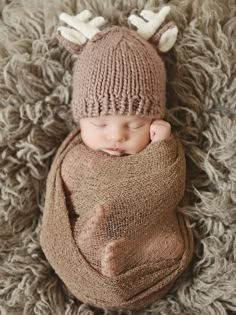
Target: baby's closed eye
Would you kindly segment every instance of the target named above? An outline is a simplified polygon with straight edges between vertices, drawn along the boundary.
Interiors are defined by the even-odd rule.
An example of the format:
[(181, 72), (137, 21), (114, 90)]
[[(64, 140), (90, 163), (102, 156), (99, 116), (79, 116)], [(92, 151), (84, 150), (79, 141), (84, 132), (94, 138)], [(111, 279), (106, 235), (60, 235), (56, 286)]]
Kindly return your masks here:
[(145, 124), (131, 124), (127, 126), (129, 127), (127, 128), (132, 129), (137, 129), (145, 126)]

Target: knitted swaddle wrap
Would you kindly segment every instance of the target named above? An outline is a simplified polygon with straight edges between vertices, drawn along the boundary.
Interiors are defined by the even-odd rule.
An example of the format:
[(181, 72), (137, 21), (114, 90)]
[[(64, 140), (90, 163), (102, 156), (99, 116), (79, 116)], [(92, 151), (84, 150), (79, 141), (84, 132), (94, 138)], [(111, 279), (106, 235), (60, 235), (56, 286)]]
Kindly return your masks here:
[[(128, 155), (120, 157), (111, 156), (105, 152), (92, 150), (83, 144), (78, 128), (65, 139), (55, 158), (48, 177), (46, 199), (40, 240), (44, 252), (48, 260), (59, 276), (75, 296), (84, 302), (98, 306), (113, 309), (139, 309), (153, 302), (164, 295), (171, 287), (176, 279), (186, 268), (192, 258), (193, 239), (191, 229), (186, 225), (187, 221), (182, 215), (176, 212), (176, 208), (183, 197), (185, 186), (185, 171), (186, 167), (184, 153), (181, 143), (172, 135), (170, 139), (155, 143), (151, 143), (142, 151), (134, 155)], [(104, 260), (105, 252), (112, 240), (118, 242), (113, 248), (114, 260)], [(107, 276), (104, 272), (112, 266), (114, 276)]]

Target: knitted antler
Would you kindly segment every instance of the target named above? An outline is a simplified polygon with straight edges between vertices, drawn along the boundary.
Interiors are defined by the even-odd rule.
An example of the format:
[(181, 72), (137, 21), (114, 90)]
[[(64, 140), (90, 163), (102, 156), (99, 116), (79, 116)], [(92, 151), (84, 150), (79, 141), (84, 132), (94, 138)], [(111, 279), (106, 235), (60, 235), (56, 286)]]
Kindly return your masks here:
[(59, 39), (68, 50), (74, 53), (78, 53), (84, 45), (88, 39), (90, 39), (101, 30), (98, 28), (106, 23), (105, 19), (101, 16), (96, 17), (89, 21), (92, 16), (91, 11), (85, 10), (75, 16), (72, 16), (68, 14), (63, 13), (59, 16), (60, 20), (68, 24), (71, 27), (66, 27), (62, 26), (58, 28), (57, 38)]
[(170, 11), (170, 6), (165, 6), (157, 13), (152, 12), (154, 11), (148, 10), (142, 10), (140, 14), (143, 18), (136, 15), (130, 15), (128, 19), (129, 19), (130, 23), (137, 27), (137, 31), (144, 39), (149, 40), (155, 44), (157, 44), (158, 48), (161, 52), (166, 52), (172, 48), (177, 38), (178, 30), (174, 22), (169, 22), (157, 32), (157, 30), (164, 21), (166, 17)]

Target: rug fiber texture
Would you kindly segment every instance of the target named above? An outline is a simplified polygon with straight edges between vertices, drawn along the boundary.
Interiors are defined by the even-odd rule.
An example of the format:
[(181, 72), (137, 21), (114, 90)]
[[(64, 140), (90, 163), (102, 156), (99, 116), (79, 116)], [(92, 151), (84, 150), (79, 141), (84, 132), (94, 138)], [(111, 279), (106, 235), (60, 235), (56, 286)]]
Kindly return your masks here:
[(189, 181), (187, 188), (190, 195), (189, 205), (178, 209), (190, 219), (194, 235), (194, 256), (191, 263), (166, 296), (140, 312), (140, 314), (181, 315), (236, 315), (236, 42), (236, 3), (230, 0), (168, 0), (127, 0), (93, 0), (54, 0), (1, 0), (0, 5), (0, 186), (1, 190), (0, 205), (0, 315), (21, 315), (134, 314), (121, 310), (116, 312), (92, 307), (79, 301), (71, 294), (46, 260), (39, 243), (45, 197), (45, 185), (50, 166), (60, 144), (75, 126), (71, 113), (71, 74), (75, 56), (66, 51), (55, 38), (56, 28), (60, 24), (58, 16), (62, 11), (73, 15), (87, 8), (95, 15), (103, 15), (110, 25), (128, 25), (127, 18), (131, 13), (137, 13), (144, 9), (158, 10), (165, 4), (171, 5), (171, 12), (167, 19), (175, 21), (179, 29), (178, 39), (173, 49), (164, 56), (167, 69), (167, 119), (182, 142), (186, 153)]

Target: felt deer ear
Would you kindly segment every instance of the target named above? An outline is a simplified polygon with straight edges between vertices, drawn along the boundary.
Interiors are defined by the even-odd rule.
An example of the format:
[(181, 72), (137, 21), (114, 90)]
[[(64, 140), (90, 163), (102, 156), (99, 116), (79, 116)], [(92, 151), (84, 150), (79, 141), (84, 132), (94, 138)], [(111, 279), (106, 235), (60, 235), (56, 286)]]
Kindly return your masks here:
[(174, 22), (169, 22), (158, 31), (158, 29), (164, 21), (166, 17), (170, 11), (170, 7), (165, 5), (159, 12), (155, 13), (150, 10), (144, 10), (140, 12), (141, 17), (134, 15), (130, 15), (128, 19), (132, 25), (134, 25), (137, 29), (137, 33), (139, 33), (144, 39), (149, 40), (156, 45), (160, 52), (166, 52), (171, 49), (174, 45), (177, 39), (178, 29)]
[(86, 42), (93, 37), (101, 30), (98, 28), (106, 23), (105, 19), (101, 16), (96, 17), (90, 20), (89, 20), (92, 16), (91, 11), (85, 10), (76, 15), (77, 16), (72, 16), (68, 14), (64, 13), (59, 15), (60, 20), (68, 24), (71, 27), (62, 26), (58, 27), (56, 36), (60, 42), (64, 45), (66, 49), (73, 53), (79, 54)]

